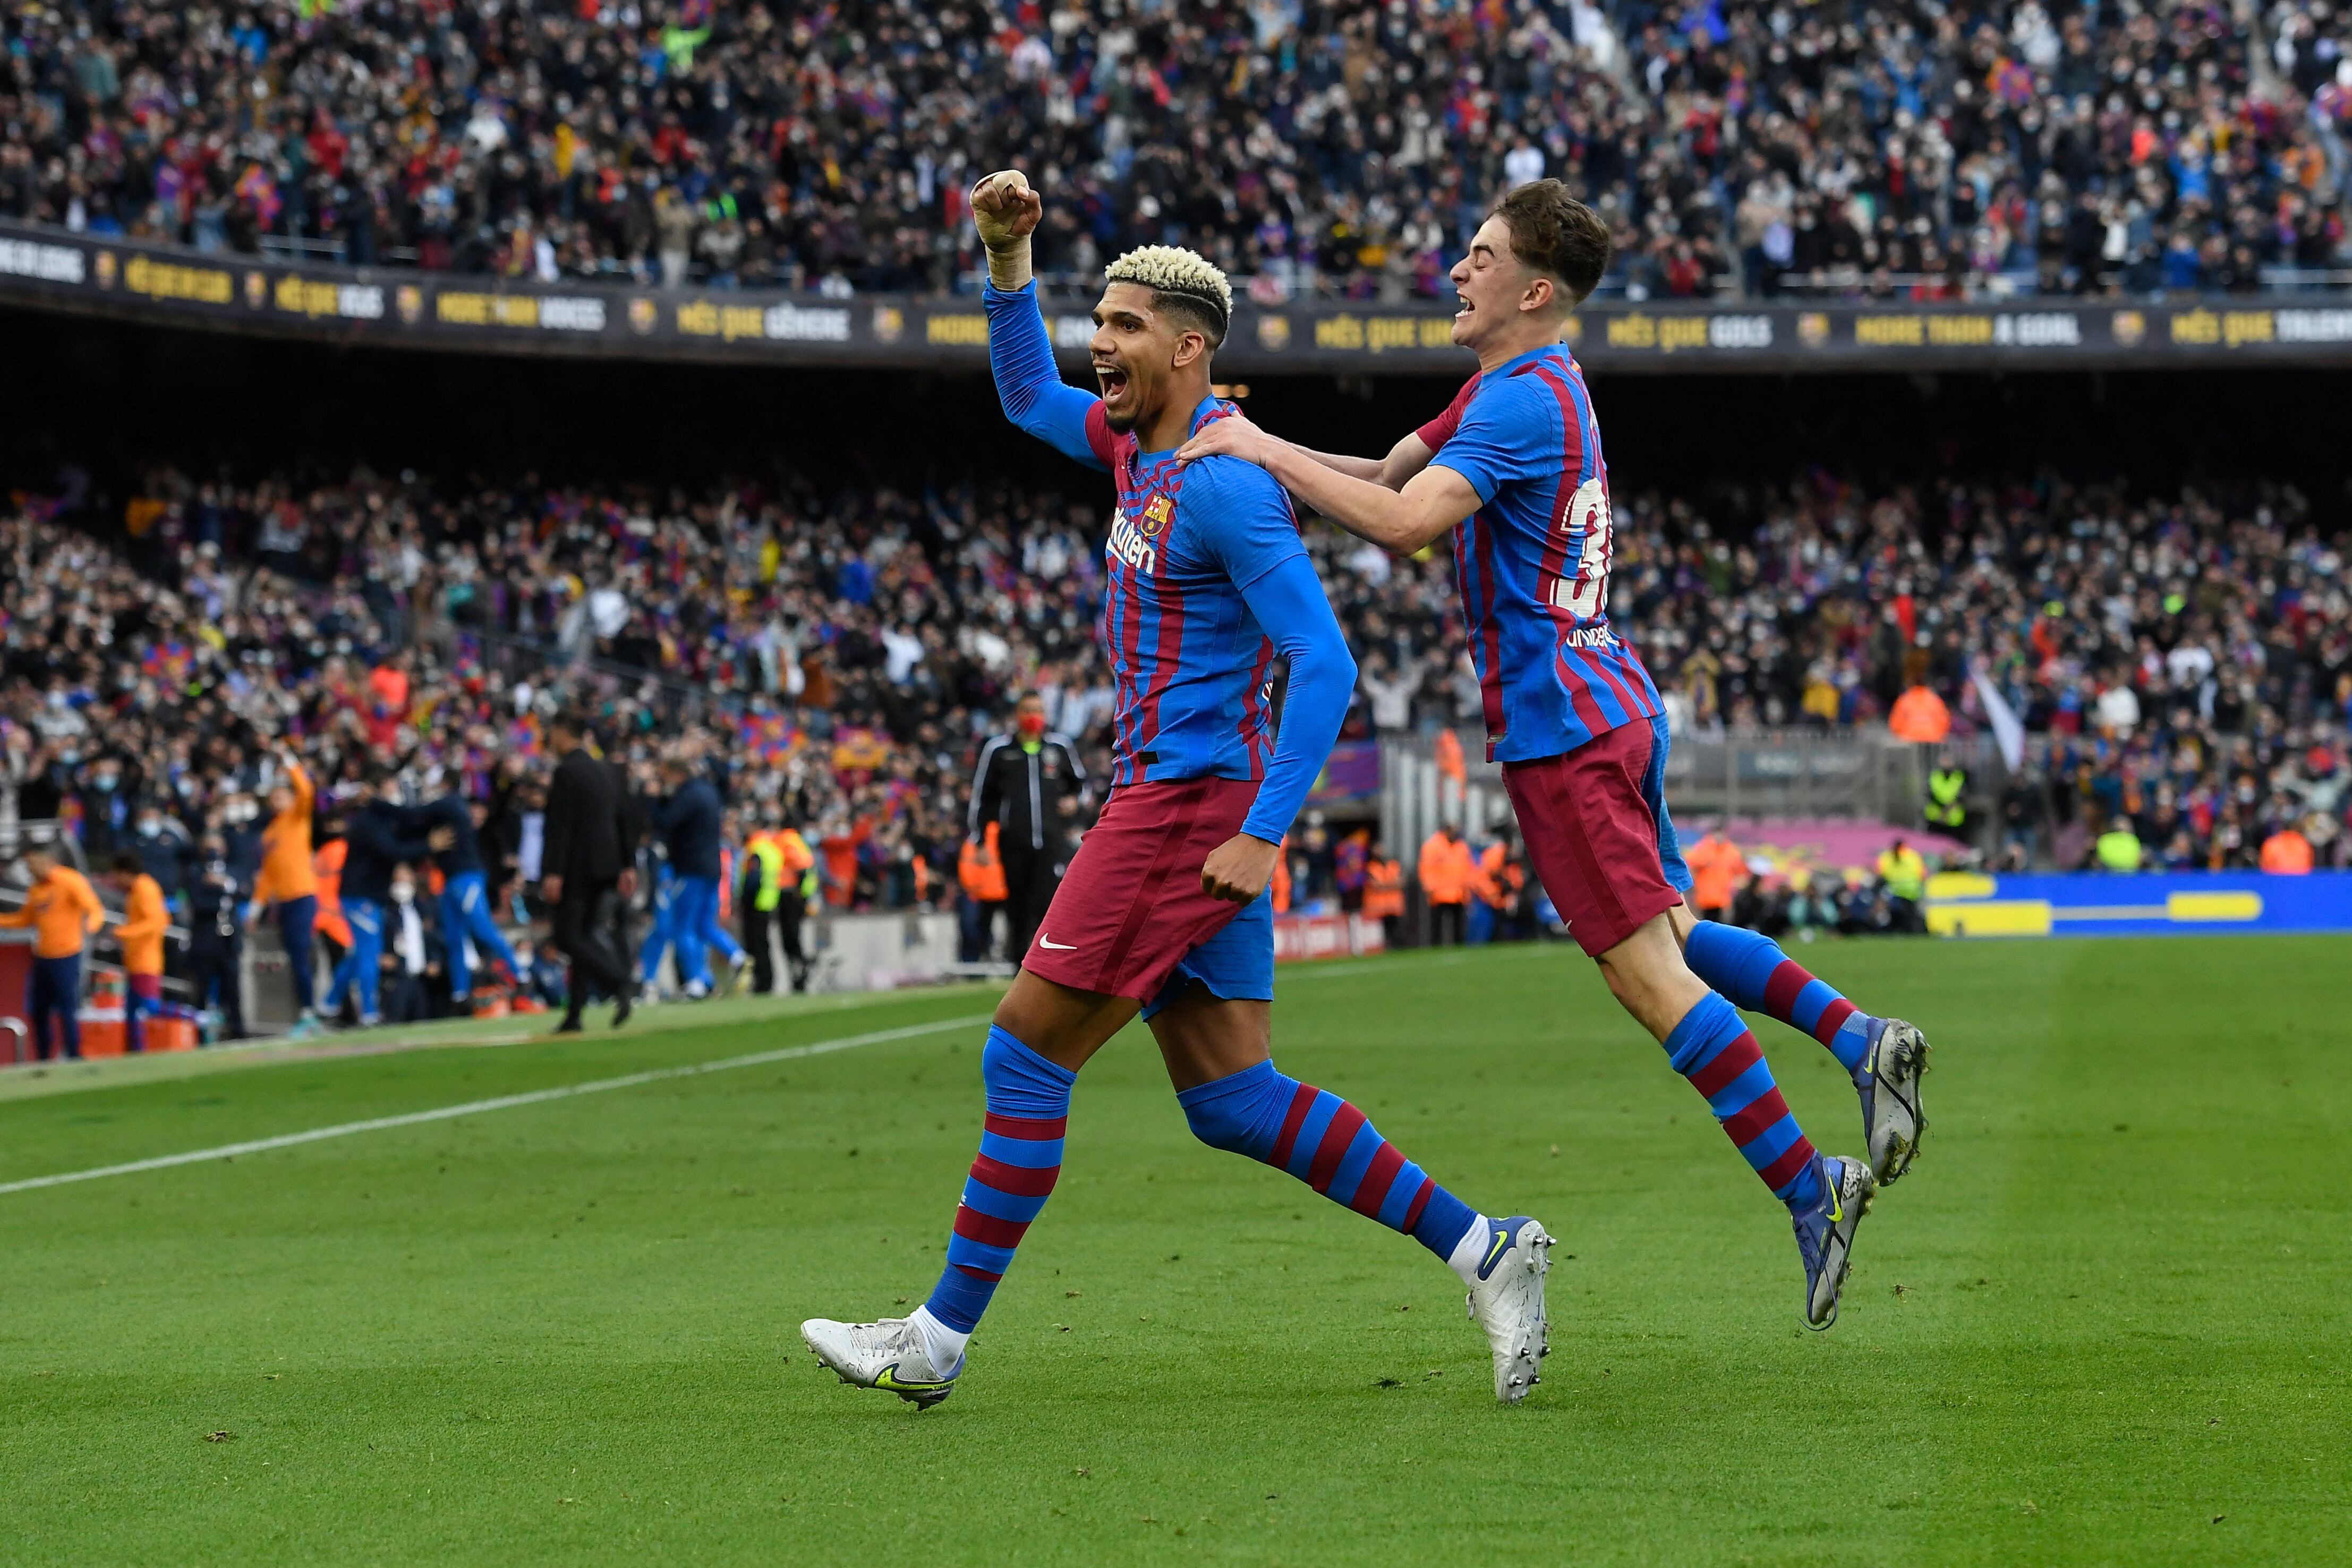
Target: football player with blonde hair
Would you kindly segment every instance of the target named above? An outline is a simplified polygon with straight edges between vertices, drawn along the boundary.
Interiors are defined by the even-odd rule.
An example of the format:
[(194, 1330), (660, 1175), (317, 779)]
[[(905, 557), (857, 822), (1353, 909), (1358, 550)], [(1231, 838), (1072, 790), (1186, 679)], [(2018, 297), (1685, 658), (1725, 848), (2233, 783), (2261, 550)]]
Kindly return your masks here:
[[(966, 1342), (1057, 1179), (1074, 1079), (1095, 1052), (1139, 1013), (1149, 1021), (1192, 1129), (1205, 1143), (1283, 1168), (1328, 1197), (1420, 1241), (1457, 1270), (1488, 1338), (1497, 1397), (1515, 1402), (1533, 1384), (1545, 1344), (1543, 1283), (1550, 1238), (1533, 1218), (1490, 1222), (1411, 1163), (1348, 1101), (1278, 1072), (1270, 1058), (1274, 923), (1268, 891), (1285, 836), (1328, 753), (1351, 696), (1357, 673), (1283, 490), (1259, 468), (1231, 458), (1180, 465), (1176, 449), (1234, 411), (1212, 393), (1210, 364), (1231, 323), (1233, 293), (1222, 271), (1192, 251), (1155, 245), (1127, 253), (1108, 267), (1089, 348), (1097, 394), (1061, 382), (1031, 275), (1030, 240), (1043, 201), (1017, 170), (981, 180), (971, 204), (990, 258), (991, 363), (1006, 414), (1017, 426), (1114, 478), (1118, 500), (1108, 535), (1101, 642), (1116, 682), (1110, 796), (1074, 858), (996, 1015), (982, 1058), (986, 1119), (936, 1289), (911, 1316), (859, 1324), (811, 1319), (802, 1333), (822, 1362), (847, 1381), (927, 1405), (946, 1397), (964, 1365)], [(1277, 652), (1289, 661), (1280, 733), (1272, 723), (1270, 670)]]

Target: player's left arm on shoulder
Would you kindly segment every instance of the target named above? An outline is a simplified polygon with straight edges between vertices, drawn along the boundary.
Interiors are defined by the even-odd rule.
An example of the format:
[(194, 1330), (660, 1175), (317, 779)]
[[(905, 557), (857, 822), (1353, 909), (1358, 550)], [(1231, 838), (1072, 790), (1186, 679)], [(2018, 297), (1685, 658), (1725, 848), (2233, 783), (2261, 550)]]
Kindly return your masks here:
[(1234, 459), (1221, 458), (1199, 466), (1214, 477), (1217, 502), (1211, 541), (1256, 621), (1289, 662), (1293, 695), (1307, 680), (1328, 685), (1340, 694), (1342, 709), (1358, 674), (1329, 599), (1298, 531), (1294, 513), (1279, 485), (1262, 468)]
[(1372, 477), (1385, 488), (1399, 491), (1414, 477), (1424, 470), (1435, 454), (1420, 431), (1414, 431), (1402, 437), (1381, 462), (1378, 473)]
[(1265, 470), (1306, 505), (1349, 532), (1396, 553), (1411, 555), (1426, 547), (1479, 508), (1486, 498), (1458, 473), (1443, 466), (1443, 456), (1392, 489), (1379, 480), (1357, 479), (1321, 466), (1296, 448), (1281, 446), (1266, 453)]

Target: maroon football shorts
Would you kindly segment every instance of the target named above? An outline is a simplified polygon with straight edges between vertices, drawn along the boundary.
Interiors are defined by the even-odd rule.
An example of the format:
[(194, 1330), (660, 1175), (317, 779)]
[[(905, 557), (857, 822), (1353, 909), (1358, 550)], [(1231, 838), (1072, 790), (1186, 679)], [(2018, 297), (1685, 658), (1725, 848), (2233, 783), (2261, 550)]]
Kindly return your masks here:
[(1022, 963), (1031, 973), (1074, 989), (1135, 998), (1152, 1009), (1173, 979), (1198, 980), (1221, 997), (1265, 1000), (1272, 996), (1272, 931), (1267, 895), (1248, 907), (1213, 898), (1202, 891), (1201, 872), (1208, 854), (1238, 833), (1259, 792), (1256, 782), (1208, 777), (1123, 785), (1113, 790), (1096, 826), (1085, 835)]
[(1504, 783), (1515, 808), (1530, 864), (1576, 942), (1595, 958), (1628, 939), (1641, 925), (1681, 902), (1681, 894), (1670, 884), (1664, 856), (1680, 857), (1663, 803), (1664, 747), (1654, 725), (1636, 720), (1552, 758), (1504, 764)]

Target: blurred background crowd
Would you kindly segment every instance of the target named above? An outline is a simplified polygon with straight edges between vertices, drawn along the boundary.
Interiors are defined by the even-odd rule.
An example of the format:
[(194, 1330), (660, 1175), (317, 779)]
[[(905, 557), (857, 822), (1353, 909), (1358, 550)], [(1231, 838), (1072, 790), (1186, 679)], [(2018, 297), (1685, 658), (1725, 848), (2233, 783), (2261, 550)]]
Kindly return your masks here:
[[(251, 888), (271, 792), (299, 755), (318, 785), (318, 843), (335, 841), (352, 791), (387, 767), (412, 803), (450, 795), (475, 803), (490, 897), (512, 929), (544, 941), (531, 891), (558, 702), (583, 702), (646, 802), (706, 778), (724, 802), (733, 895), (756, 834), (793, 832), (810, 862), (791, 898), (839, 910), (976, 908), (971, 802), (975, 758), (1028, 691), (1089, 778), (1107, 773), (1111, 689), (1090, 635), (1101, 595), (1099, 509), (1081, 496), (976, 477), (958, 488), (828, 488), (791, 477), (685, 489), (438, 484), (413, 475), (204, 479), (158, 468), (127, 503), (100, 504), (79, 475), (12, 500), (0, 531), (0, 821), (59, 819), (94, 867), (135, 854), (184, 920), (211, 866)], [(1787, 726), (1935, 742), (1983, 732), (2003, 714), (2023, 730), (2020, 766), (1933, 826), (2012, 867), (2303, 868), (2347, 864), (2352, 624), (2343, 550), (2291, 488), (2258, 485), (2145, 495), (2121, 483), (1874, 490), (1817, 472), (1783, 486), (1623, 496), (1612, 614), (1641, 647), (1685, 737)], [(1362, 671), (1346, 739), (1478, 746), (1478, 693), (1464, 665), (1446, 551), (1397, 561), (1312, 523), (1307, 531)], [(1366, 888), (1408, 883), (1529, 934), (1546, 920), (1507, 836), (1433, 873), (1425, 847), (1374, 844), (1375, 827), (1309, 816), (1294, 840), (1287, 898), (1361, 909)], [(1748, 916), (1853, 929), (1903, 928), (1900, 865), (1838, 891), (1756, 884)], [(1057, 859), (1100, 804), (1082, 786), (1056, 808)], [(518, 993), (561, 994), (561, 980), (521, 973)], [(410, 873), (428, 906), (437, 878), (422, 858)]]
[(522, 276), (860, 291), (971, 289), (976, 263), (963, 195), (975, 175), (1015, 160), (1065, 193), (1037, 237), (1040, 270), (1080, 279), (1139, 242), (1194, 245), (1269, 301), (1301, 292), (1392, 300), (1433, 293), (1494, 190), (1550, 174), (1570, 182), (1616, 229), (1619, 257), (1603, 290), (1643, 297), (2209, 291), (2346, 283), (2347, 125), (2352, 123), (2347, 8), (2330, 0), (1273, 0), (1176, 5), (1169, 0), (886, 0), (818, 7), (690, 0), (547, 0), (496, 5), (351, 0), (80, 1), (10, 7), (0, 68), (0, 216), (218, 249)]

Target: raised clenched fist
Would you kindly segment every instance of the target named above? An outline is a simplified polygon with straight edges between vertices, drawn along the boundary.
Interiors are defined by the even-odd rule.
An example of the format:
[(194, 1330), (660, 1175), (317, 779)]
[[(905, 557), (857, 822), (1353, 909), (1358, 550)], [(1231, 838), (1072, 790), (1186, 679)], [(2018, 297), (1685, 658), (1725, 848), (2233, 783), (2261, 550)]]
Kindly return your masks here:
[(971, 200), (975, 224), (983, 245), (992, 251), (1004, 250), (1028, 238), (1042, 216), (1042, 200), (1020, 170), (1004, 170), (985, 176), (973, 186)]

